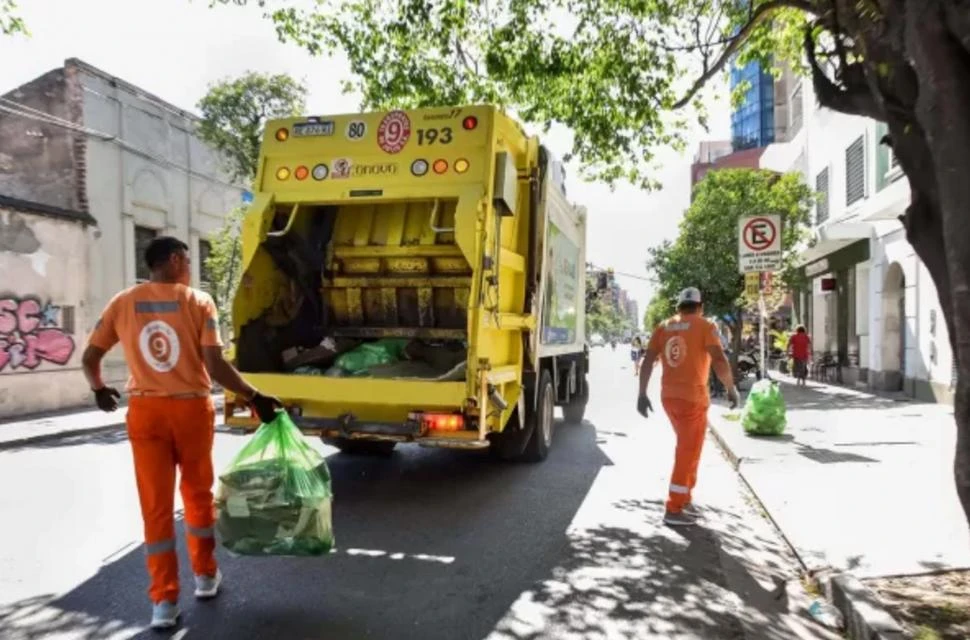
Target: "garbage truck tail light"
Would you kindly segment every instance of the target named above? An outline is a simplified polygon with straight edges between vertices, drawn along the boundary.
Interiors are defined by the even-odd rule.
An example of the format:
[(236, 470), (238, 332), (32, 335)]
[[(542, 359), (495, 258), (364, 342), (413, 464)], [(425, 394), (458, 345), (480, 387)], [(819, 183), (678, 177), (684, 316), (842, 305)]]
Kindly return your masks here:
[(457, 414), (442, 414), (426, 413), (421, 415), (421, 420), (424, 427), (431, 431), (459, 431), (464, 429), (465, 423), (464, 416)]

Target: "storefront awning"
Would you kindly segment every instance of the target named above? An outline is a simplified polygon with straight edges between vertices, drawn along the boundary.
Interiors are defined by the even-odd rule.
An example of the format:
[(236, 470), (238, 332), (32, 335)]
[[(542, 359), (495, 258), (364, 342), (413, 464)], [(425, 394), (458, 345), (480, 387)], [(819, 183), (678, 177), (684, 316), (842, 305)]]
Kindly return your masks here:
[(876, 231), (874, 224), (868, 222), (852, 221), (825, 225), (816, 229), (815, 234), (816, 244), (801, 253), (796, 263), (796, 267), (803, 267), (824, 257), (834, 253), (860, 240), (868, 240)]

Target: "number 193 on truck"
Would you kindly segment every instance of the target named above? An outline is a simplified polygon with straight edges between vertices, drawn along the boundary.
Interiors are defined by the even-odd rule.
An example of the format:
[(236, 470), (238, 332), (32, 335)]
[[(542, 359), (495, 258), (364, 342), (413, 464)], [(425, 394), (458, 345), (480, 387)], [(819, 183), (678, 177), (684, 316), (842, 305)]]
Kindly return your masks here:
[[(490, 105), (274, 120), (267, 124), (251, 206), (242, 224), (242, 279), (232, 304), (232, 358), (248, 380), (263, 391), (280, 397), (300, 428), (347, 452), (387, 453), (398, 443), (469, 449), (489, 448), (502, 459), (544, 460), (552, 442), (555, 406), (562, 407), (566, 421), (581, 422), (588, 397), (588, 353), (584, 345), (586, 211), (567, 202), (561, 164), (514, 120)], [(225, 406), (227, 424), (245, 430), (258, 426), (252, 412), (230, 395)]]

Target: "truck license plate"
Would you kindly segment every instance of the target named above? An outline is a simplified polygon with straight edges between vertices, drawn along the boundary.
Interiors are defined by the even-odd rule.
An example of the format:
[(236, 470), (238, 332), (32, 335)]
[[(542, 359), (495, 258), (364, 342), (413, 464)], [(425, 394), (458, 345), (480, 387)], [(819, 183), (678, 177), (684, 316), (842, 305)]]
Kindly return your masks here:
[(293, 126), (293, 135), (299, 137), (322, 136), (332, 136), (334, 132), (334, 121), (324, 121), (322, 122), (298, 123)]

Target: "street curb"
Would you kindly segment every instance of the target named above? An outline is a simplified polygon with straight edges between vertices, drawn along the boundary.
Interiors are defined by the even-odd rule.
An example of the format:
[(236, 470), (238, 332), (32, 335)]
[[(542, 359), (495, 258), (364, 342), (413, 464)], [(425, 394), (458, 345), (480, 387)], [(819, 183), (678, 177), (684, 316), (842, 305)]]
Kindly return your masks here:
[(743, 459), (735, 453), (728, 444), (725, 438), (719, 432), (713, 423), (716, 421), (708, 419), (708, 430), (711, 434), (726, 457), (734, 469), (740, 473), (740, 466)]
[[(831, 573), (817, 579), (827, 598), (842, 614), (845, 621), (845, 631), (848, 637), (854, 640), (903, 640), (907, 637), (901, 626), (892, 617), (879, 602), (875, 594), (852, 575), (844, 573)], [(761, 500), (753, 486), (749, 483), (741, 467), (744, 458), (736, 454), (728, 444), (726, 439), (719, 433), (715, 423), (725, 422), (719, 414), (714, 420), (708, 419), (708, 429), (724, 455), (735, 470), (748, 490), (791, 551), (806, 574), (812, 574), (795, 547)]]
[[(126, 423), (123, 418), (121, 421), (92, 427), (73, 429), (67, 429), (7, 440), (0, 440), (0, 451), (13, 449), (64, 439), (75, 436), (90, 436), (126, 428)], [(217, 414), (223, 410), (225, 401), (224, 394), (212, 396)], [(122, 407), (127, 408), (126, 402)]]
[(904, 640), (908, 637), (902, 627), (883, 607), (874, 592), (852, 575), (844, 573), (836, 573), (821, 580), (826, 597), (842, 612), (845, 622), (845, 630), (849, 638), (860, 640)]

